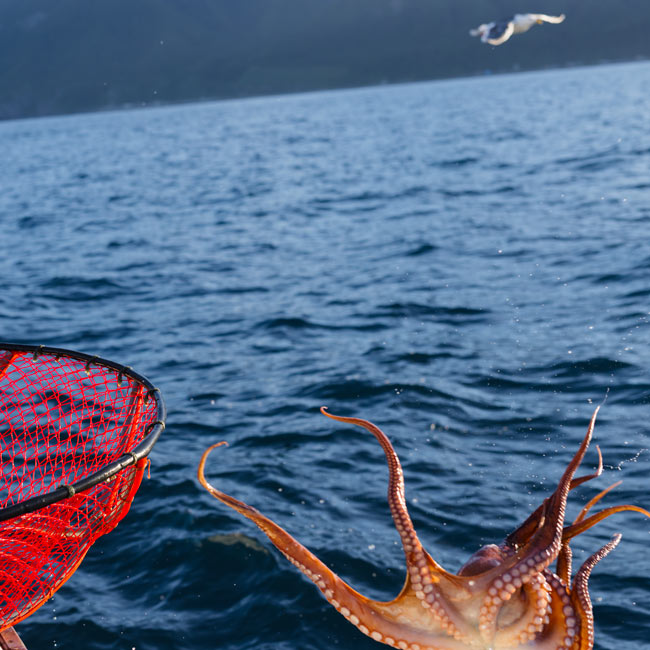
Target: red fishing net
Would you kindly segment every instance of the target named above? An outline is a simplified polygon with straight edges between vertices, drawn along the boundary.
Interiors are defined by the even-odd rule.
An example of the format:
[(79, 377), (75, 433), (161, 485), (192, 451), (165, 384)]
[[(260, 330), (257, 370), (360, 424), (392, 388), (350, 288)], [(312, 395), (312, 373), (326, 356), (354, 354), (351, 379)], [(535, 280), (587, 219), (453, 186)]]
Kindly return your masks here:
[(114, 528), (125, 515), (140, 484), (147, 460), (147, 455), (164, 426), (164, 407), (157, 391), (146, 379), (117, 364), (62, 350), (0, 344), (0, 631), (24, 619), (47, 600), (73, 573), (94, 541)]

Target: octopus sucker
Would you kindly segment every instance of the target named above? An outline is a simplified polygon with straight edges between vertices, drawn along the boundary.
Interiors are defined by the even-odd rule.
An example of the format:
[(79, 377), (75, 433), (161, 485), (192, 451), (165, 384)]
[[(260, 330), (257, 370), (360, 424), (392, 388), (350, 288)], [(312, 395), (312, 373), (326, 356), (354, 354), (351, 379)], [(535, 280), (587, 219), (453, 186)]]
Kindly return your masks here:
[(320, 411), (330, 419), (364, 428), (374, 436), (382, 447), (388, 467), (388, 505), (404, 551), (406, 574), (404, 585), (397, 597), (389, 601), (371, 600), (356, 591), (285, 530), (254, 508), (212, 486), (205, 477), (205, 465), (211, 451), (226, 442), (215, 443), (203, 453), (198, 469), (198, 479), (211, 495), (256, 524), (291, 563), (317, 586), (328, 602), (362, 633), (382, 644), (407, 650), (591, 650), (594, 645), (594, 622), (588, 583), (592, 570), (621, 541), (619, 533), (587, 559), (572, 578), (570, 541), (613, 514), (631, 510), (650, 518), (650, 511), (635, 505), (610, 506), (594, 514), (588, 514), (618, 483), (599, 492), (585, 505), (572, 523), (565, 523), (567, 501), (571, 491), (603, 473), (602, 455), (598, 447), (598, 466), (594, 473), (574, 477), (588, 450), (599, 408), (594, 411), (581, 444), (560, 478), (557, 487), (523, 523), (500, 543), (482, 546), (455, 574), (445, 570), (424, 548), (414, 528), (407, 508), (403, 470), (389, 438), (377, 426), (364, 419), (332, 415), (323, 406)]

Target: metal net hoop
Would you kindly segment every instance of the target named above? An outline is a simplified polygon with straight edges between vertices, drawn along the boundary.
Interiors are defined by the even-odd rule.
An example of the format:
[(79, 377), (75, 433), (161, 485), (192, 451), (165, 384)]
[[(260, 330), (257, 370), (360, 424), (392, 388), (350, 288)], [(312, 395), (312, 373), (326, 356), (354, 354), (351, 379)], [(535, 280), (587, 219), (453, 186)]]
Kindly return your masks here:
[(0, 632), (24, 619), (39, 607), (72, 575), (95, 540), (113, 529), (126, 514), (143, 477), (147, 456), (164, 427), (165, 411), (159, 392), (148, 380), (125, 366), (79, 353), (61, 349), (0, 343)]

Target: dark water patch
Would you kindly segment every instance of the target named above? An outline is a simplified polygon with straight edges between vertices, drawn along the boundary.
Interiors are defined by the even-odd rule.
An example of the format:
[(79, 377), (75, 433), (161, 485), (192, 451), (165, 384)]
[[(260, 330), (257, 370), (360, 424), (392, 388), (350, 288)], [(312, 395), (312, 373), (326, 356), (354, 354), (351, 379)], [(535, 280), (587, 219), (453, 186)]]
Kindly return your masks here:
[(211, 392), (204, 393), (194, 394), (187, 397), (191, 400), (202, 401), (206, 401), (213, 402), (221, 398), (225, 397), (225, 393)]
[[(93, 646), (100, 650), (109, 650), (124, 642), (125, 633), (115, 628), (111, 629), (102, 621), (96, 621), (88, 617), (79, 616), (74, 612), (64, 610), (61, 614), (70, 621), (59, 622), (59, 616), (55, 616), (56, 621), (43, 624), (43, 633), (47, 635), (47, 639), (76, 638), (87, 636), (93, 639)], [(39, 643), (38, 636), (32, 636), (29, 632), (21, 634), (22, 640), (32, 648)], [(154, 632), (154, 636), (165, 637)], [(162, 647), (170, 647), (168, 644)]]
[(219, 294), (227, 295), (231, 294), (236, 295), (242, 294), (261, 293), (268, 293), (269, 291), (268, 287), (258, 286), (242, 286), (238, 287), (227, 287), (219, 288), (216, 292)]
[(607, 320), (616, 320), (615, 330), (619, 333), (629, 332), (630, 327), (636, 327), (645, 326), (650, 319), (650, 314), (646, 311), (623, 311), (621, 308), (621, 313), (614, 319), (608, 316)]
[(426, 195), (430, 193), (430, 187), (425, 185), (415, 185), (413, 186), (407, 187), (397, 193), (388, 196), (389, 200), (393, 200), (415, 198), (419, 197), (422, 195)]
[(449, 198), (474, 197), (483, 196), (487, 193), (480, 190), (468, 189), (460, 190), (442, 189), (438, 192), (443, 196)]
[(130, 195), (126, 194), (116, 194), (114, 195), (110, 195), (107, 199), (108, 203), (124, 202), (129, 200), (129, 198), (132, 202), (136, 199)]
[(499, 185), (485, 189), (439, 189), (438, 192), (443, 196), (448, 198), (479, 197), (512, 193), (520, 191), (520, 187), (507, 184), (509, 185)]
[(149, 261), (143, 261), (135, 260), (126, 264), (116, 267), (116, 271), (121, 272), (131, 272), (143, 270), (149, 270), (155, 268), (156, 266), (155, 262)]
[[(509, 393), (518, 393), (533, 390), (539, 393), (555, 393), (570, 391), (577, 393), (589, 393), (593, 398), (604, 397), (606, 393), (606, 387), (614, 383), (613, 377), (635, 368), (632, 364), (618, 360), (601, 358), (579, 360), (563, 362), (544, 367), (527, 366), (523, 371), (514, 373), (505, 369), (493, 371), (488, 375), (480, 375), (465, 384), (475, 389), (488, 388)], [(606, 376), (606, 383), (599, 385), (597, 377)]]
[(378, 309), (370, 314), (368, 318), (426, 318), (431, 317), (437, 322), (449, 324), (475, 323), (485, 321), (490, 313), (486, 310), (459, 306), (455, 307), (435, 306), (424, 305), (419, 303), (409, 303), (397, 302), (378, 306)]
[(380, 192), (361, 192), (363, 193), (332, 197), (316, 197), (312, 199), (312, 203), (321, 204), (339, 203), (348, 202), (359, 202), (363, 203), (369, 201), (383, 200), (386, 198), (384, 194)]
[(277, 329), (318, 329), (319, 325), (302, 318), (274, 318), (260, 322), (257, 326), (260, 329), (266, 329), (270, 330)]
[[(341, 433), (336, 433), (324, 434), (318, 431), (319, 427), (313, 426), (313, 432), (295, 433), (286, 432), (278, 433), (267, 433), (261, 436), (259, 435), (245, 436), (238, 438), (237, 445), (254, 449), (258, 449), (269, 448), (277, 450), (289, 450), (303, 447), (308, 444), (316, 442), (332, 444), (342, 442), (345, 436)], [(279, 412), (279, 416), (285, 415), (286, 413)]]
[(579, 276), (580, 280), (587, 279), (591, 280), (594, 284), (601, 284), (608, 285), (613, 283), (624, 282), (629, 282), (630, 279), (629, 276), (620, 274), (601, 274), (591, 275), (587, 276)]
[(620, 189), (629, 190), (629, 189), (636, 190), (645, 190), (650, 189), (650, 182), (643, 182), (641, 183), (636, 183), (632, 185), (625, 185)]
[(409, 352), (407, 353), (386, 355), (394, 362), (399, 362), (401, 361), (418, 365), (428, 365), (436, 362), (442, 359), (458, 358), (458, 356), (451, 352), (430, 353), (416, 352)]
[(58, 276), (41, 283), (40, 298), (75, 303), (82, 301), (108, 300), (117, 298), (125, 292), (132, 292), (133, 288), (106, 278), (98, 278), (88, 279), (65, 276)]
[(341, 378), (338, 382), (317, 382), (299, 390), (296, 397), (314, 397), (322, 400), (341, 401), (362, 400), (384, 395), (399, 395), (406, 392), (411, 392), (426, 397), (450, 398), (444, 393), (432, 388), (416, 384), (398, 384), (388, 383), (379, 385), (364, 381)]
[(640, 289), (626, 293), (623, 296), (625, 299), (636, 300), (650, 296), (650, 287), (646, 289)]
[(495, 250), (490, 248), (487, 253), (488, 257), (511, 258), (521, 258), (528, 257), (532, 259), (539, 257), (539, 253), (532, 248), (526, 247), (509, 246), (504, 249)]
[(257, 343), (253, 344), (252, 348), (255, 353), (261, 355), (285, 354), (291, 352), (291, 345), (285, 341), (281, 342), (265, 343)]
[(187, 437), (191, 437), (204, 439), (214, 435), (217, 429), (220, 435), (230, 430), (235, 430), (238, 425), (234, 424), (229, 425), (221, 420), (218, 421), (218, 426), (208, 423), (206, 418), (200, 418), (197, 420), (185, 420), (180, 415), (176, 415), (175, 422), (176, 431), (183, 432)]
[(30, 215), (22, 217), (18, 220), (18, 224), (21, 229), (26, 230), (30, 230), (45, 226), (52, 223), (55, 218), (51, 216), (35, 215)]
[(531, 137), (527, 131), (522, 129), (501, 128), (497, 131), (492, 130), (486, 133), (486, 142), (497, 142), (497, 143), (510, 141), (525, 140)]
[(292, 331), (314, 331), (318, 330), (341, 331), (349, 330), (366, 331), (378, 331), (386, 328), (385, 324), (377, 323), (369, 324), (365, 323), (344, 325), (317, 323), (301, 318), (273, 318), (259, 323), (254, 328), (262, 330), (291, 332)]
[(424, 218), (430, 218), (438, 212), (438, 207), (433, 208), (424, 206), (423, 208), (413, 210), (412, 208), (407, 210), (406, 212), (399, 210), (391, 211), (391, 214), (387, 214), (385, 218), (387, 222), (399, 223), (413, 219)]
[[(129, 248), (136, 248), (148, 246), (147, 240), (143, 238), (133, 239), (134, 238), (120, 239), (115, 239), (108, 242), (106, 246), (108, 249)], [(140, 265), (134, 264), (128, 266), (126, 270), (136, 268)], [(149, 262), (146, 263), (139, 266), (149, 266)]]
[(632, 364), (618, 360), (604, 357), (594, 357), (594, 358), (563, 362), (550, 366), (548, 370), (552, 376), (560, 378), (571, 378), (585, 376), (592, 376), (596, 374), (610, 374), (633, 368)]
[(429, 254), (437, 250), (438, 250), (438, 246), (427, 243), (424, 244), (421, 244), (405, 253), (406, 257), (417, 257)]
[[(607, 386), (612, 389), (611, 395), (608, 399), (607, 402), (614, 402), (629, 407), (636, 405), (645, 405), (650, 404), (650, 384), (646, 382), (630, 383), (621, 385), (617, 385), (613, 382)], [(614, 385), (616, 388), (615, 392), (613, 389)]]
[[(503, 376), (499, 374), (490, 374), (492, 375), (483, 376), (467, 384), (469, 386), (473, 388), (488, 388), (496, 390), (501, 390), (511, 392), (525, 390), (529, 390), (531, 383), (529, 378), (519, 380), (513, 377)], [(535, 388), (540, 391), (557, 391), (557, 386), (550, 383), (538, 383)]]
[[(339, 204), (346, 203), (357, 204), (357, 210), (370, 209), (375, 209), (377, 202), (384, 202), (390, 200), (406, 199), (418, 196), (430, 192), (430, 187), (421, 185), (414, 185), (397, 192), (392, 193), (383, 191), (379, 192), (367, 191), (354, 194), (349, 194), (330, 197), (318, 197), (311, 199), (311, 202), (318, 204)], [(360, 207), (358, 204), (362, 205), (369, 202), (374, 204), (366, 208)]]
[(643, 148), (638, 148), (632, 149), (629, 153), (634, 156), (643, 156), (650, 155), (650, 147), (641, 147)]
[(471, 165), (477, 163), (480, 159), (476, 157), (468, 156), (450, 160), (445, 160), (433, 163), (432, 162), (432, 166), (443, 168), (460, 168)]
[(590, 163), (594, 161), (599, 161), (602, 159), (617, 153), (619, 149), (618, 145), (612, 145), (602, 150), (590, 152), (583, 155), (574, 155), (558, 158), (555, 162), (559, 165), (573, 165), (577, 164)]
[(586, 162), (575, 166), (574, 169), (579, 172), (596, 172), (615, 168), (624, 162), (624, 158), (618, 156), (611, 157), (600, 160), (595, 160), (590, 162)]

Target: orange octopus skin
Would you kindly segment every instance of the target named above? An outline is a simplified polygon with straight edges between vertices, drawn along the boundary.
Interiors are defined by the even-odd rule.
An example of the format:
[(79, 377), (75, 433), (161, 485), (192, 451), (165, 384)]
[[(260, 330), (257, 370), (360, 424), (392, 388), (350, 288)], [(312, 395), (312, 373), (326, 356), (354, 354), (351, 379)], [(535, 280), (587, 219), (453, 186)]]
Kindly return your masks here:
[[(363, 633), (384, 644), (404, 650), (592, 650), (594, 642), (593, 612), (588, 590), (588, 579), (593, 567), (617, 545), (621, 538), (618, 534), (584, 562), (571, 582), (570, 540), (612, 514), (630, 509), (650, 517), (650, 512), (632, 504), (610, 507), (588, 517), (587, 513), (613, 486), (596, 495), (582, 510), (573, 524), (565, 526), (565, 508), (570, 490), (602, 473), (602, 458), (598, 449), (599, 465), (595, 474), (574, 478), (590, 442), (598, 409), (593, 414), (581, 445), (563, 474), (555, 491), (514, 531), (499, 545), (487, 545), (476, 552), (456, 574), (448, 573), (424, 550), (413, 527), (406, 506), (402, 468), (391, 443), (382, 431), (370, 422), (356, 418), (333, 416), (323, 407), (320, 412), (333, 419), (363, 427), (375, 436), (383, 448), (389, 467), (388, 504), (406, 556), (407, 571), (405, 583), (399, 595), (392, 601), (384, 602), (368, 599), (353, 589), (282, 528), (250, 506), (218, 490), (208, 483), (203, 472), (210, 450), (227, 443), (219, 442), (205, 451), (198, 467), (199, 482), (216, 498), (254, 522), (289, 561), (315, 583), (330, 604)], [(555, 573), (550, 567), (556, 561)]]

